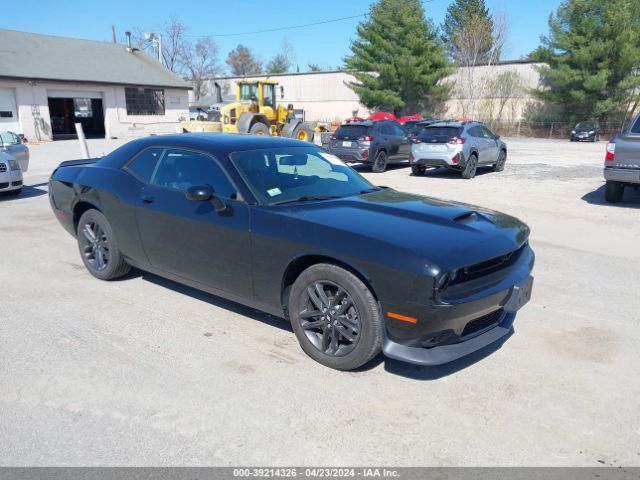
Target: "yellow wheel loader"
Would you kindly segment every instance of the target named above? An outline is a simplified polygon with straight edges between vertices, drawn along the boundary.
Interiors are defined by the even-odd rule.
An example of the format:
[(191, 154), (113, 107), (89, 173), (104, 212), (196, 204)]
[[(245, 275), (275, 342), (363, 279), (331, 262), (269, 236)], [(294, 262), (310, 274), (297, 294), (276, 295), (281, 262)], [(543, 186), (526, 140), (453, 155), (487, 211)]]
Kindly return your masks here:
[(293, 105), (284, 106), (276, 104), (276, 90), (277, 82), (262, 80), (248, 81), (244, 80), (236, 82), (236, 101), (223, 103), (219, 84), (215, 83), (217, 102), (207, 108), (207, 119), (185, 121), (181, 123), (182, 132), (208, 132), (247, 133), (261, 135), (270, 135), (287, 137), (312, 142), (314, 133), (308, 124), (295, 116)]

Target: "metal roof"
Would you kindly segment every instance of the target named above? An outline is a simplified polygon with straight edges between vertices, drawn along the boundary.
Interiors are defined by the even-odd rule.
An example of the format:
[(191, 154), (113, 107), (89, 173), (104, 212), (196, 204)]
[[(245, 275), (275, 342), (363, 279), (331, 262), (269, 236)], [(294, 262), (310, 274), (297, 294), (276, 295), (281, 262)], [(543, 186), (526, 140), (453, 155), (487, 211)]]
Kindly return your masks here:
[(137, 50), (129, 51), (126, 45), (115, 43), (46, 35), (0, 29), (0, 78), (12, 78), (126, 85), (164, 87), (191, 89), (191, 85), (161, 65), (145, 53)]

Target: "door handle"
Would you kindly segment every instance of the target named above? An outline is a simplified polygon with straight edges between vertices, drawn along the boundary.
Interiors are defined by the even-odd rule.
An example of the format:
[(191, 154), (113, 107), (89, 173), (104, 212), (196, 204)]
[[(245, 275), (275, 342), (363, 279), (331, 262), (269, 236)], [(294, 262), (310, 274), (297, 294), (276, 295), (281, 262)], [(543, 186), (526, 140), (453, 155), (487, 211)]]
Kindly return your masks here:
[(141, 198), (142, 198), (142, 202), (146, 204), (150, 204), (153, 203), (154, 199), (155, 198), (151, 195), (147, 194), (143, 194)]

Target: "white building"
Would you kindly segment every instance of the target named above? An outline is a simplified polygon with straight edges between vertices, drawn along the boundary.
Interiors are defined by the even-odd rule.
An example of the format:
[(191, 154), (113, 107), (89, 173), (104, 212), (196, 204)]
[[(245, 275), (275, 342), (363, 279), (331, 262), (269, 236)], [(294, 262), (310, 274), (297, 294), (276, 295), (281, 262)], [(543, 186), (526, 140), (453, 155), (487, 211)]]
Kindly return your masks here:
[(87, 138), (128, 138), (152, 134), (176, 132), (180, 118), (188, 116), (188, 92), (191, 86), (144, 53), (121, 44), (43, 35), (0, 29), (0, 131), (8, 130), (23, 134), (30, 140), (55, 140), (75, 137), (75, 123), (81, 123)]
[[(539, 64), (522, 60), (501, 62), (491, 66), (476, 66), (471, 73), (462, 67), (444, 81), (451, 84), (451, 95), (444, 105), (444, 112), (424, 112), (428, 114), (453, 118), (463, 116), (467, 113), (469, 100), (468, 78), (474, 83), (482, 84), (482, 98), (478, 99), (479, 111), (487, 113), (479, 116), (495, 116), (500, 109), (505, 121), (513, 121), (521, 118), (525, 109), (533, 100), (531, 90), (538, 88), (540, 79), (536, 68)], [(320, 121), (324, 122), (341, 121), (351, 116), (356, 110), (358, 116), (365, 117), (371, 112), (360, 103), (358, 97), (347, 84), (356, 81), (352, 74), (342, 71), (294, 73), (276, 75), (255, 75), (243, 77), (225, 77), (209, 80), (205, 83), (205, 91), (211, 94), (215, 93), (214, 82), (221, 86), (224, 100), (232, 100), (234, 96), (234, 85), (236, 81), (244, 79), (270, 79), (278, 82), (277, 99), (282, 104), (293, 104), (295, 109), (304, 109), (307, 121)], [(517, 84), (510, 89), (497, 89), (492, 82), (507, 72), (512, 72)], [(507, 90), (510, 98), (504, 99)]]

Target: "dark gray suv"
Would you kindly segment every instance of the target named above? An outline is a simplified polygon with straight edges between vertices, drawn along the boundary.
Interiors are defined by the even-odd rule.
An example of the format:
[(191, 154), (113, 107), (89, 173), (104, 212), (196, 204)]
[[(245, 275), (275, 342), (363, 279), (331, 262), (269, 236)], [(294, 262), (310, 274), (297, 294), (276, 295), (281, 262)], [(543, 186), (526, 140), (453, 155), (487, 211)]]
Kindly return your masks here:
[(407, 134), (396, 121), (363, 121), (346, 123), (340, 126), (331, 138), (327, 147), (328, 151), (346, 162), (370, 163), (373, 171), (377, 173), (385, 171), (389, 163), (404, 162), (408, 161), (411, 149), (411, 141)]

